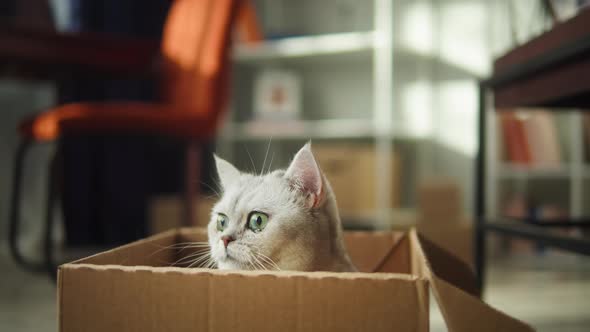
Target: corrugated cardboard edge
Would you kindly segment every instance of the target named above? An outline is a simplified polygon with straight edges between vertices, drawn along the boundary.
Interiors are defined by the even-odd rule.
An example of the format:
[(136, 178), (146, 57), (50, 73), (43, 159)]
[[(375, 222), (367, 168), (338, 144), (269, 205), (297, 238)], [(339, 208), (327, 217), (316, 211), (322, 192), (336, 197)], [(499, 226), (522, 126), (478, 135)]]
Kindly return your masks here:
[(57, 325), (57, 331), (63, 331), (63, 325), (62, 327), (63, 321), (62, 317), (63, 311), (63, 298), (62, 294), (63, 288), (63, 272), (61, 266), (58, 269), (57, 286), (58, 286), (56, 291), (57, 293), (57, 306), (58, 310)]
[(338, 279), (365, 280), (403, 280), (407, 281), (426, 280), (412, 274), (388, 273), (348, 272), (338, 272), (320, 271), (312, 272), (290, 271), (281, 271), (239, 270), (221, 270), (201, 268), (167, 267), (138, 266), (106, 265), (100, 265), (80, 263), (81, 264), (66, 264), (60, 267), (60, 279), (68, 271), (83, 269), (99, 271), (112, 271), (156, 273), (161, 274), (172, 273), (189, 275), (194, 274), (212, 276), (216, 275), (225, 276), (229, 275), (242, 277), (247, 276), (272, 276), (278, 278), (303, 277), (309, 279), (331, 278)]
[[(420, 239), (415, 229), (409, 231), (410, 240), (415, 244), (414, 248), (418, 250), (417, 254), (422, 255), (425, 268), (424, 273), (430, 282), (434, 296), (438, 304), (449, 331), (454, 332), (481, 331), (535, 331), (532, 327), (525, 323), (509, 316), (495, 309), (481, 301), (476, 297), (453, 285), (434, 273), (428, 260), (422, 244), (424, 240)], [(460, 268), (460, 262), (442, 249), (433, 244), (428, 244), (428, 251), (436, 251), (437, 264), (449, 264), (446, 269)]]

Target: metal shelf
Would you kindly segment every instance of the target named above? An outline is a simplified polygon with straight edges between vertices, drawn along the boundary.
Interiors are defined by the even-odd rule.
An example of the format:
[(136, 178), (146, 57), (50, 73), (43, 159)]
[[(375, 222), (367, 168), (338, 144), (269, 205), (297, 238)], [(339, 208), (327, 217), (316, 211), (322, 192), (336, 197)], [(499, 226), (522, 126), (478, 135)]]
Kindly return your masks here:
[[(488, 115), (486, 111), (488, 105), (492, 99), (495, 109), (502, 109), (527, 106), (556, 107), (582, 109), (590, 107), (590, 87), (588, 77), (590, 77), (590, 27), (587, 23), (590, 18), (590, 11), (581, 11), (576, 17), (558, 24), (550, 30), (496, 60), (494, 66), (494, 76), (479, 83), (479, 117), (478, 121), (479, 137), (479, 146), (476, 164), (476, 182), (475, 217), (477, 222), (475, 232), (475, 264), (479, 287), (482, 287), (485, 270), (486, 249), (485, 240), (487, 232), (494, 232), (509, 236), (525, 238), (540, 244), (590, 256), (590, 238), (563, 234), (553, 229), (567, 227), (584, 227), (588, 225), (576, 225), (577, 221), (571, 218), (564, 222), (542, 223), (528, 223), (507, 219), (494, 219), (490, 220), (486, 211), (487, 205), (486, 195), (491, 194), (487, 192), (486, 186), (493, 188), (495, 179), (488, 180), (488, 167), (494, 168), (495, 160), (491, 165), (485, 161), (494, 154), (487, 152), (490, 148), (486, 142), (488, 135)], [(587, 179), (589, 167), (584, 164), (579, 165), (581, 154), (576, 152), (570, 164), (554, 171), (540, 170), (518, 170), (499, 167), (504, 176), (570, 177), (572, 198), (582, 192), (581, 180)], [(580, 206), (573, 204), (572, 209), (575, 218), (579, 214)], [(571, 133), (572, 137), (577, 136), (580, 132), (573, 127)], [(493, 99), (487, 94), (493, 92)]]
[(239, 63), (257, 62), (261, 61), (308, 57), (312, 56), (345, 54), (372, 51), (376, 46), (374, 31), (368, 31), (366, 32), (351, 32), (309, 36), (288, 37), (281, 39), (265, 41), (254, 45), (248, 44), (236, 45), (234, 52), (234, 59)]
[[(223, 139), (238, 141), (249, 140), (268, 140), (270, 136), (274, 139), (300, 139), (304, 137), (307, 139), (343, 139), (374, 138), (378, 136), (374, 124), (371, 120), (361, 119), (324, 119), (322, 120), (260, 120), (237, 123), (228, 123), (222, 128), (221, 137)], [(419, 139), (423, 137), (410, 132), (404, 131), (400, 129), (395, 130), (394, 138), (411, 139)]]
[(519, 237), (527, 239), (534, 240), (536, 243), (585, 255), (590, 255), (590, 238), (573, 236), (569, 235), (558, 234), (547, 228), (561, 228), (568, 225), (551, 227), (550, 224), (540, 228), (538, 225), (532, 225), (516, 220), (511, 221), (505, 219), (501, 220), (487, 220), (484, 226), (485, 230), (492, 231), (501, 234)]
[(507, 163), (505, 164), (501, 164), (497, 174), (499, 178), (503, 179), (536, 178), (568, 178), (572, 176), (571, 168), (567, 165), (561, 165), (552, 167), (550, 166), (532, 166), (512, 164)]
[[(304, 60), (320, 58), (326, 55), (331, 62), (345, 57), (367, 60), (374, 56), (373, 51), (379, 47), (379, 41), (374, 31), (364, 31), (360, 32), (351, 32), (304, 36), (288, 37), (272, 40), (268, 40), (255, 44), (239, 44), (235, 46), (233, 54), (234, 61), (239, 64), (266, 64), (273, 61), (286, 60)], [(406, 59), (413, 62), (417, 59), (436, 62), (448, 70), (470, 76), (479, 77), (481, 73), (476, 72), (462, 64), (442, 58), (439, 54), (412, 49), (406, 45), (393, 45), (394, 61), (402, 61)]]

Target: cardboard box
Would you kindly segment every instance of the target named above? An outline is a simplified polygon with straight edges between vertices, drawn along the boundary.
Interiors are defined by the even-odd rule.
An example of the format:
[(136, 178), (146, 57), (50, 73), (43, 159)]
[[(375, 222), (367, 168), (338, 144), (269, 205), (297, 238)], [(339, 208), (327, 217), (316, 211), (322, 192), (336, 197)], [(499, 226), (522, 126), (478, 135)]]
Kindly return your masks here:
[[(376, 184), (375, 180), (376, 164), (376, 156), (374, 146), (370, 144), (348, 144), (320, 143), (313, 146), (314, 155), (324, 173), (328, 179), (335, 193), (341, 215), (345, 217), (373, 217), (376, 207)], [(392, 164), (391, 207), (399, 207), (399, 180), (400, 168), (399, 157), (393, 152)]]
[[(157, 234), (175, 228), (182, 227), (185, 216), (185, 212), (184, 197), (177, 195), (170, 195), (166, 196), (159, 196), (152, 199), (150, 203), (148, 215), (149, 219), (150, 234)], [(210, 219), (210, 213), (216, 200), (201, 195), (194, 203), (196, 210), (195, 220), (192, 221), (191, 226), (206, 227)]]
[(456, 223), (460, 221), (464, 215), (461, 190), (455, 180), (445, 178), (433, 177), (422, 181), (418, 188), (418, 206), (420, 214), (419, 219), (426, 221), (446, 224), (449, 223)]
[(174, 244), (206, 240), (206, 232), (202, 229), (182, 229), (171, 231), (93, 256), (60, 266), (58, 276), (59, 330), (63, 332), (80, 331), (282, 331), (429, 331), (429, 288), (438, 303), (449, 331), (532, 331), (529, 326), (486, 305), (477, 298), (473, 279), (466, 265), (415, 232), (359, 232), (346, 234), (346, 243), (352, 259), (362, 272), (354, 273), (266, 271), (225, 271), (195, 268), (171, 267), (172, 263), (192, 253), (188, 250), (161, 250)]

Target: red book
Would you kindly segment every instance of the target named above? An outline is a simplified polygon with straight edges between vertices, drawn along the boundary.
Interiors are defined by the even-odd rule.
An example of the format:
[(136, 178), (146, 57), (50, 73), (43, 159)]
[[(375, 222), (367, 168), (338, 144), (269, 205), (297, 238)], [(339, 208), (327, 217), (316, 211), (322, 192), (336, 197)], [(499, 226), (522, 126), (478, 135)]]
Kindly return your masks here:
[(519, 164), (527, 165), (531, 163), (532, 159), (530, 150), (528, 146), (524, 124), (522, 121), (517, 118), (513, 112), (503, 112), (505, 113), (500, 113), (502, 129), (504, 140), (504, 145), (509, 162)]
[(514, 143), (517, 145), (517, 149), (519, 157), (518, 162), (525, 165), (530, 165), (533, 161), (531, 151), (527, 137), (525, 125), (526, 120), (515, 115), (513, 117), (515, 122), (516, 138), (517, 141)]

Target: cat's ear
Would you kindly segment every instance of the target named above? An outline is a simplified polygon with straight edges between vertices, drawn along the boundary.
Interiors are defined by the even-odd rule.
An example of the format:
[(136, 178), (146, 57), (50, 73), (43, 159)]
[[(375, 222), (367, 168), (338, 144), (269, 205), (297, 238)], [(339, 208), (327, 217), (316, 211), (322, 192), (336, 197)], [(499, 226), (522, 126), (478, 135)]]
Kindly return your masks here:
[(308, 143), (298, 151), (286, 172), (285, 177), (299, 190), (306, 194), (309, 208), (317, 208), (324, 202), (325, 194), (322, 173), (315, 159), (311, 150), (311, 144)]
[(239, 178), (240, 174), (239, 170), (235, 168), (232, 164), (216, 155), (214, 155), (217, 171), (218, 177), (221, 182), (221, 186), (225, 189), (233, 183)]

